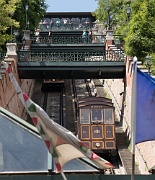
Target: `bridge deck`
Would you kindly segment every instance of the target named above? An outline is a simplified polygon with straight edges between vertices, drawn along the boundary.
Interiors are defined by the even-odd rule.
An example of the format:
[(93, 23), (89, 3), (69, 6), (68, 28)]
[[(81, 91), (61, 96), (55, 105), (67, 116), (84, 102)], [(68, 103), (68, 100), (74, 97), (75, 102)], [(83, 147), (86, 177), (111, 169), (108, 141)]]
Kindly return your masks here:
[(94, 79), (98, 79), (98, 78), (102, 79), (123, 78), (125, 77), (125, 66), (124, 62), (18, 62), (18, 67), (19, 77), (22, 79), (43, 79), (47, 78), (74, 79)]
[[(125, 55), (123, 51), (117, 48), (115, 49), (107, 50), (105, 45), (106, 43), (106, 35), (102, 32), (100, 30), (102, 26), (96, 22), (95, 16), (94, 18), (91, 13), (70, 13), (47, 13), (42, 21), (40, 22), (35, 34), (30, 36), (30, 48), (24, 49), (17, 52), (18, 58), (18, 71), (20, 79), (48, 79), (52, 78), (61, 79), (99, 79), (124, 78), (126, 69), (124, 59), (125, 61)], [(64, 24), (64, 19), (67, 20), (67, 24), (68, 25)], [(57, 21), (60, 21), (60, 26), (58, 26)], [(83, 32), (87, 32), (84, 37)]]

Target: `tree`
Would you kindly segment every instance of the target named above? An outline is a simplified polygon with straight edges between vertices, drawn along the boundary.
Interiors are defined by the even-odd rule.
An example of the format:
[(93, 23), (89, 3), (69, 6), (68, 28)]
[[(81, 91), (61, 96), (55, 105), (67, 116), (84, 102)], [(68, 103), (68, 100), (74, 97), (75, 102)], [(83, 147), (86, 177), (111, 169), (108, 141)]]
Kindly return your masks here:
[(143, 0), (139, 6), (139, 8), (137, 8), (137, 1), (134, 5), (133, 3), (133, 8), (134, 12), (136, 9), (137, 13), (134, 14), (134, 15), (129, 23), (130, 28), (128, 34), (125, 38), (125, 47), (126, 53), (131, 55), (133, 56), (137, 56), (139, 59), (144, 60), (145, 56), (148, 54), (150, 54), (155, 53), (155, 29), (154, 19), (155, 9), (155, 1), (153, 0)]
[(17, 9), (15, 12), (14, 17), (19, 23), (20, 25), (19, 29), (19, 33), (22, 34), (22, 32), (25, 28), (26, 30), (26, 5), (28, 5), (27, 15), (29, 24), (29, 29), (32, 31), (34, 31), (37, 26), (38, 26), (41, 19), (43, 18), (47, 8), (48, 7), (44, 0), (20, 0), (22, 1), (18, 4)]
[(131, 1), (129, 0), (108, 0), (110, 1), (103, 0), (99, 0), (98, 5), (98, 7), (92, 14), (97, 17), (97, 18), (100, 22), (105, 24), (105, 28), (107, 25), (108, 17), (108, 13), (107, 8), (109, 4), (110, 10), (109, 12), (110, 18), (111, 29), (115, 29), (116, 25), (117, 27), (120, 22), (121, 22), (121, 23), (125, 21), (127, 21), (123, 19), (127, 19), (126, 13), (124, 17), (124, 12), (125, 12), (124, 10), (127, 5), (131, 3)]
[[(100, 0), (98, 4), (99, 5), (97, 9), (93, 14), (101, 21), (99, 22), (104, 22), (107, 18), (107, 12), (106, 8), (108, 3), (110, 6), (110, 12), (111, 24), (115, 34), (120, 34), (122, 39), (124, 42), (125, 51), (127, 55), (133, 56), (137, 56), (138, 58), (139, 59), (144, 60), (145, 56), (149, 54), (155, 53), (155, 26), (154, 22), (155, 6), (155, 1), (153, 0), (121, 0), (109, 0), (108, 2), (104, 0)], [(130, 6), (131, 12), (130, 16), (128, 19), (126, 12), (126, 8)]]
[(19, 33), (19, 38), (21, 41), (23, 34), (22, 30), (26, 29), (26, 8), (25, 10), (26, 4), (29, 5), (29, 8), (27, 12), (30, 29), (33, 32), (38, 25), (41, 19), (43, 18), (47, 8), (48, 7), (44, 0), (0, 0), (0, 46), (5, 45), (5, 44), (7, 41), (11, 41), (15, 38), (14, 37), (13, 33), (15, 29), (18, 29)]
[(19, 23), (12, 17), (14, 12), (15, 12), (16, 8), (16, 6), (19, 2), (21, 0), (10, 0), (12, 1), (1, 0), (0, 3), (0, 47), (5, 44), (6, 41), (9, 41), (13, 39), (13, 37), (12, 33), (8, 34), (7, 35), (7, 30), (9, 29), (11, 30), (13, 26), (15, 27), (19, 27)]

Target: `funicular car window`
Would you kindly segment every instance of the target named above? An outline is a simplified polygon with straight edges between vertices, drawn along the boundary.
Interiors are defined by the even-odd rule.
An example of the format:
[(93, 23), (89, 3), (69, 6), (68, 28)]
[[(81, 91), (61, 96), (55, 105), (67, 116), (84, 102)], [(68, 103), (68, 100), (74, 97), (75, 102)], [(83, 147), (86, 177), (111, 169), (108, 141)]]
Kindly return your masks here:
[(100, 109), (92, 109), (91, 114), (92, 123), (93, 122), (102, 122), (103, 121), (102, 110)]
[(88, 109), (81, 109), (81, 124), (89, 124), (90, 122), (90, 110)]
[(114, 123), (113, 110), (114, 109), (104, 109), (104, 123), (107, 124), (113, 124)]

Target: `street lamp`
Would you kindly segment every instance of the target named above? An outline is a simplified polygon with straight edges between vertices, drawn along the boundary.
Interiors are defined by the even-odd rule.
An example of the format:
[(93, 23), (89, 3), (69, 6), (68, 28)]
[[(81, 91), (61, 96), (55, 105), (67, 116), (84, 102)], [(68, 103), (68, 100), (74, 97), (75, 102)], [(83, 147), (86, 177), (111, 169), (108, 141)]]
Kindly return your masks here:
[(118, 48), (119, 44), (120, 46), (120, 41), (118, 37), (116, 37), (115, 42), (116, 47)]
[(29, 24), (30, 24), (28, 19), (27, 24), (27, 29), (29, 29)]
[(107, 30), (110, 30), (110, 5), (107, 5), (108, 18), (108, 23)]
[[(13, 29), (11, 24), (11, 36), (13, 33)], [(14, 12), (11, 13), (11, 19), (14, 15)]]
[(128, 7), (127, 6), (126, 11), (128, 18), (128, 22), (130, 18), (131, 9), (132, 8)]
[(30, 28), (28, 26), (28, 12), (29, 6), (27, 5), (25, 6), (26, 14), (26, 29)]
[(145, 57), (146, 66), (148, 69), (148, 73), (150, 73), (151, 63), (151, 58), (149, 54)]
[(26, 43), (26, 39), (24, 37), (22, 40), (23, 51), (24, 50)]

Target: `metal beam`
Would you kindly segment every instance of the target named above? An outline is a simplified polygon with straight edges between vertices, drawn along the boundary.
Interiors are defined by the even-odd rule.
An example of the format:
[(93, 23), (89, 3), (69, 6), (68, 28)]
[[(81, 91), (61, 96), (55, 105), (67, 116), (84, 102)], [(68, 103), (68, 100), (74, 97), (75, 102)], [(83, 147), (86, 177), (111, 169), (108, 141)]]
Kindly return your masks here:
[(19, 62), (18, 65), (18, 69), (19, 77), (22, 79), (44, 79), (48, 78), (73, 79), (92, 79), (90, 78), (99, 79), (97, 78), (106, 79), (110, 79), (114, 78), (116, 79), (125, 77), (125, 64), (122, 62), (69, 62), (64, 62), (57, 64), (58, 63), (40, 62)]

